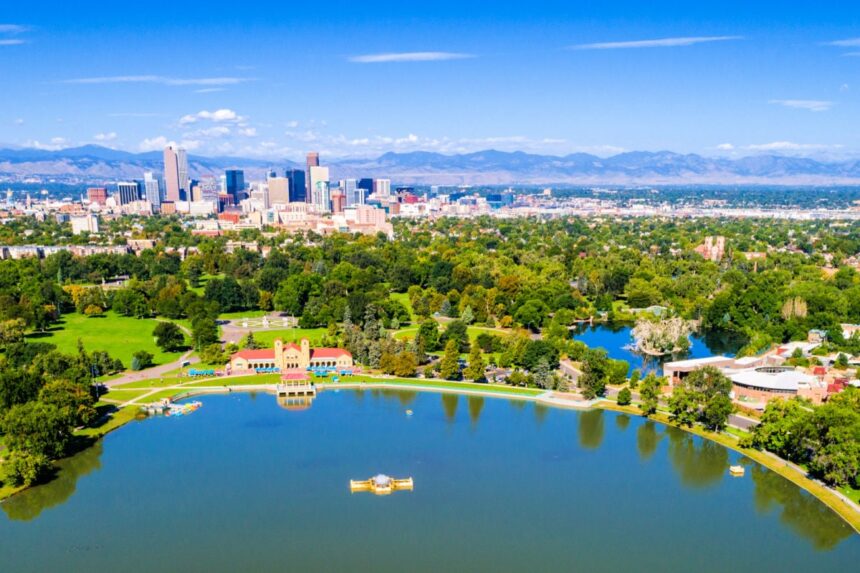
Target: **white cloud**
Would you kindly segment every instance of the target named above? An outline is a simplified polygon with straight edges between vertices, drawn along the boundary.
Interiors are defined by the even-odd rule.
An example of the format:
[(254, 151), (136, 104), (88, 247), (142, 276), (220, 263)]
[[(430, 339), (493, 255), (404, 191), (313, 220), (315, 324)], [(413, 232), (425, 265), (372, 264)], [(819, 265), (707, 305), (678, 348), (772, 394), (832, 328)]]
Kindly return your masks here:
[(827, 111), (832, 108), (835, 102), (823, 100), (805, 100), (790, 99), (786, 100), (770, 100), (768, 103), (796, 109), (800, 109), (815, 112), (820, 112)]
[(172, 86), (214, 86), (233, 85), (254, 80), (250, 78), (226, 77), (186, 78), (176, 78), (154, 75), (128, 75), (126, 76), (114, 76), (79, 78), (61, 80), (60, 83), (71, 84), (105, 84), (128, 83), (145, 83), (158, 84)]
[(255, 137), (257, 136), (257, 132), (256, 128), (252, 127), (248, 127), (244, 128), (240, 128), (238, 131), (239, 134), (245, 137)]
[(294, 120), (287, 122), (287, 127), (291, 129), (294, 129), (298, 127), (299, 126), (299, 122), (295, 120)]
[(20, 45), (26, 43), (25, 40), (19, 39), (0, 39), (0, 46), (9, 46)]
[(110, 132), (108, 133), (99, 133), (94, 135), (93, 138), (95, 141), (104, 142), (109, 142), (113, 141), (117, 139), (117, 132)]
[(23, 25), (13, 24), (0, 24), (0, 33), (5, 34), (16, 34), (25, 32), (29, 30), (29, 27)]
[(218, 123), (226, 122), (233, 123), (243, 122), (246, 118), (239, 115), (233, 110), (224, 108), (213, 111), (202, 110), (196, 114), (191, 114), (183, 116), (179, 121), (180, 125), (186, 125), (195, 123), (202, 120), (210, 121)]
[(812, 144), (798, 143), (787, 141), (777, 141), (763, 144), (752, 144), (745, 147), (745, 149), (756, 151), (817, 151), (839, 149), (843, 147), (841, 144)]
[(723, 151), (731, 151), (735, 149), (734, 145), (730, 143), (724, 143), (716, 146), (716, 149)]
[(195, 150), (201, 147), (201, 141), (190, 139), (183, 140), (179, 142), (169, 140), (164, 136), (157, 136), (152, 138), (147, 138), (140, 142), (139, 147), (140, 151), (146, 152), (151, 151), (159, 151), (168, 146), (184, 148), (189, 151)]
[(828, 42), (827, 41), (826, 45), (841, 47), (860, 47), (860, 38), (848, 38), (850, 39), (845, 39)]
[(22, 118), (17, 118), (12, 122), (16, 125), (23, 125), (25, 122), (26, 121)]
[(689, 46), (704, 43), (740, 40), (743, 36), (702, 36), (698, 37), (678, 37), (644, 40), (590, 43), (572, 46), (573, 49), (584, 50), (627, 49), (645, 48), (678, 47)]
[(226, 88), (220, 87), (213, 87), (209, 88), (205, 88), (194, 90), (194, 93), (213, 93), (226, 91)]
[(348, 61), (361, 64), (374, 63), (411, 62), (443, 61), (473, 58), (477, 56), (471, 54), (448, 52), (399, 52), (397, 53), (387, 53), (358, 55), (349, 57)]
[(68, 147), (68, 141), (63, 137), (53, 137), (46, 143), (35, 140), (27, 141), (24, 146), (30, 148), (31, 148), (49, 151), (56, 151)]

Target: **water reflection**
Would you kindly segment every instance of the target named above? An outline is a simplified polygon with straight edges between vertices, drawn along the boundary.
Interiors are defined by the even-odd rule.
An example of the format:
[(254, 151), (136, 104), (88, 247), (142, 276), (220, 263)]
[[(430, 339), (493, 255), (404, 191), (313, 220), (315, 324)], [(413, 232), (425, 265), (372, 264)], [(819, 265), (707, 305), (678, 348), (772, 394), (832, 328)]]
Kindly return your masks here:
[(549, 413), (549, 407), (542, 404), (535, 403), (533, 408), (534, 414), (535, 419), (537, 426), (542, 426), (547, 417)]
[(631, 419), (630, 415), (624, 414), (616, 414), (615, 419), (616, 427), (622, 431), (627, 429), (630, 423)]
[(698, 489), (711, 487), (717, 484), (726, 476), (729, 465), (729, 453), (728, 449), (712, 441), (703, 439), (697, 439), (692, 435), (682, 430), (672, 427), (666, 427), (666, 434), (669, 439), (668, 455), (671, 463), (679, 477), (682, 485)]
[(646, 461), (650, 459), (656, 451), (660, 441), (663, 437), (662, 433), (657, 433), (657, 425), (652, 420), (647, 420), (637, 429), (637, 448), (641, 460)]
[(802, 490), (785, 478), (757, 464), (748, 464), (747, 468), (755, 486), (754, 493), (754, 504), (757, 512), (761, 514), (769, 513), (781, 507), (780, 521), (797, 534), (809, 541), (816, 550), (823, 551), (833, 549), (837, 544), (852, 535), (853, 529), (834, 512), (811, 495)]
[(480, 396), (469, 396), (467, 400), (469, 415), (473, 428), (476, 426), (480, 418), (480, 416), (485, 404), (485, 398)]
[(578, 434), (579, 438), (579, 443), (583, 448), (590, 449), (596, 449), (600, 447), (604, 438), (604, 410), (589, 410), (579, 414), (579, 430)]
[(309, 409), (311, 406), (313, 401), (313, 397), (307, 396), (278, 396), (276, 399), (279, 406), (287, 410), (294, 411), (300, 411)]
[(446, 419), (449, 424), (453, 423), (455, 420), (459, 402), (459, 396), (455, 394), (443, 393), (441, 396), (442, 404)]
[(28, 521), (38, 517), (43, 510), (59, 505), (67, 501), (76, 490), (76, 485), (79, 478), (101, 468), (100, 459), (103, 449), (102, 441), (98, 441), (91, 447), (76, 455), (58, 462), (59, 470), (57, 476), (48, 483), (30, 488), (5, 501), (0, 506), (10, 519), (15, 520)]

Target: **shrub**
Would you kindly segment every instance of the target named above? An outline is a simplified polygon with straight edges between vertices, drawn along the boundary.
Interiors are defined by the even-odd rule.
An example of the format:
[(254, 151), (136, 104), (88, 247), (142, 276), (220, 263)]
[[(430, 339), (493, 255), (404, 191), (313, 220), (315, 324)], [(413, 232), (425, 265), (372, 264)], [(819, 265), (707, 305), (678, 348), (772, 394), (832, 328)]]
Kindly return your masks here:
[(39, 453), (17, 452), (13, 452), (5, 463), (6, 473), (7, 478), (14, 486), (29, 486), (45, 478), (48, 474), (51, 468), (51, 464), (49, 460), (45, 455)]
[(629, 388), (625, 387), (618, 393), (617, 400), (618, 405), (623, 406), (631, 405), (632, 394)]

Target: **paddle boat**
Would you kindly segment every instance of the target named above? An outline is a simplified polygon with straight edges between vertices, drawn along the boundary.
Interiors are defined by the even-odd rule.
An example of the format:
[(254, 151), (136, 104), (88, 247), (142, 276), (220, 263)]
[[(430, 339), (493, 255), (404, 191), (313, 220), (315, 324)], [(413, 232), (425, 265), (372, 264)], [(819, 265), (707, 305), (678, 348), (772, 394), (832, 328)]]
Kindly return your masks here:
[(733, 465), (729, 467), (729, 471), (732, 476), (739, 477), (744, 476), (745, 472), (745, 468), (740, 465)]
[(358, 492), (369, 491), (377, 495), (387, 495), (395, 491), (405, 490), (410, 491), (413, 489), (413, 481), (412, 477), (400, 479), (394, 478), (383, 474), (379, 474), (367, 480), (350, 480), (350, 486), (351, 492)]

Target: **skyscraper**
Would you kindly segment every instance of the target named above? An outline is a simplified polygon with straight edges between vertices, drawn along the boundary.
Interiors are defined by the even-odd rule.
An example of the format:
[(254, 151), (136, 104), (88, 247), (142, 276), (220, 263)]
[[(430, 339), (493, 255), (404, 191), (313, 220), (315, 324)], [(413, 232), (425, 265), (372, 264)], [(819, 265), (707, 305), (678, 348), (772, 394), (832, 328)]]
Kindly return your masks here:
[(165, 200), (172, 202), (176, 202), (180, 200), (180, 182), (178, 166), (178, 158), (176, 152), (169, 146), (164, 149), (164, 171), (165, 193)]
[(298, 169), (289, 169), (285, 171), (285, 176), (289, 181), (289, 202), (308, 202), (307, 187), (306, 181), (307, 180), (305, 171)]
[(363, 204), (365, 203), (365, 197), (364, 190), (357, 185), (357, 181), (354, 179), (347, 179), (342, 182), (342, 186), (345, 196), (346, 206), (350, 207), (353, 206)]
[(376, 179), (373, 186), (375, 195), (379, 198), (386, 198), (390, 197), (391, 193), (391, 183), (389, 179)]
[(118, 205), (123, 205), (139, 200), (139, 184), (136, 182), (121, 182), (117, 184), (117, 191), (114, 196)]
[(311, 199), (312, 204), (316, 207), (317, 212), (321, 213), (330, 212), (331, 207), (330, 202), (329, 171), (327, 167), (309, 166), (310, 176), (310, 185), (312, 190)]
[(177, 166), (179, 183), (180, 193), (184, 193), (185, 200), (189, 200), (190, 190), (189, 171), (186, 150), (182, 148), (178, 148), (177, 153)]
[(358, 182), (358, 188), (365, 190), (364, 195), (366, 197), (374, 192), (374, 179), (370, 178), (361, 178)]
[(210, 175), (201, 176), (199, 184), (201, 195), (201, 200), (216, 203), (218, 200), (219, 189), (220, 187), (218, 179), (214, 176)]
[(226, 192), (232, 197), (233, 204), (237, 204), (243, 198), (240, 196), (245, 190), (244, 172), (241, 170), (225, 170), (226, 186)]
[(306, 179), (307, 183), (306, 188), (306, 198), (309, 202), (313, 200), (313, 193), (314, 189), (312, 184), (311, 169), (313, 167), (319, 167), (319, 152), (311, 152), (307, 154), (306, 164), (307, 168), (306, 173)]
[(145, 198), (155, 207), (159, 207), (161, 203), (163, 183), (155, 172), (146, 172), (144, 175)]
[(87, 194), (88, 198), (91, 203), (96, 203), (100, 205), (104, 205), (108, 196), (107, 188), (102, 187), (87, 188)]
[(269, 176), (267, 180), (268, 188), (268, 201), (269, 205), (280, 204), (286, 204), (290, 202), (290, 180), (286, 177)]

